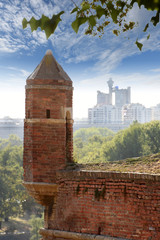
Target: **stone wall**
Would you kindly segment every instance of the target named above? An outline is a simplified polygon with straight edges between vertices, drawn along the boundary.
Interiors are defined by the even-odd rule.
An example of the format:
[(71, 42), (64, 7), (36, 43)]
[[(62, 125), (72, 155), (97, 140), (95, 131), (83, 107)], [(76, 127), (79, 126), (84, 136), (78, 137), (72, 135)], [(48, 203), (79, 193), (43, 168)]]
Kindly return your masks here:
[[(140, 174), (105, 172), (66, 171), (60, 171), (57, 176), (58, 178), (58, 194), (56, 204), (52, 210), (50, 208), (50, 214), (48, 218), (48, 228), (53, 229), (70, 232), (94, 234), (94, 235), (103, 236), (103, 235), (128, 239), (147, 240), (156, 240), (160, 239), (160, 176), (154, 175)], [(60, 239), (55, 237), (50, 239)]]

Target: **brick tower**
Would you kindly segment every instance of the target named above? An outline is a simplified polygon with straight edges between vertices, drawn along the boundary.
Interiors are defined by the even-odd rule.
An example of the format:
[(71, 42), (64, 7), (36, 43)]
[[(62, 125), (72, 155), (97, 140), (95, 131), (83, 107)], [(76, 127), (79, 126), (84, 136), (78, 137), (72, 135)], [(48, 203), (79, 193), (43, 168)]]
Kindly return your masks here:
[(32, 196), (39, 202), (44, 205), (48, 204), (46, 196), (51, 194), (50, 188), (52, 188), (52, 195), (56, 188), (56, 173), (57, 171), (65, 168), (67, 164), (72, 162), (72, 152), (73, 148), (72, 139), (72, 127), (73, 123), (72, 116), (72, 81), (55, 59), (49, 49), (40, 63), (34, 71), (28, 78), (26, 82), (26, 99), (25, 112), (26, 112), (24, 124), (24, 159), (23, 163), (24, 167), (24, 184)]

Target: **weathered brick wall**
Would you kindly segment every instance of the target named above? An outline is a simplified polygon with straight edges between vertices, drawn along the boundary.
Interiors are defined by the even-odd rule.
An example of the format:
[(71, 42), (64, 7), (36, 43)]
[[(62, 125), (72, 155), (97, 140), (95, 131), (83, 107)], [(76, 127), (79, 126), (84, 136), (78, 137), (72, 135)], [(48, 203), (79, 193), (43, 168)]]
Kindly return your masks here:
[(50, 86), (49, 84), (51, 81), (44, 80), (45, 84), (44, 86), (39, 79), (38, 84), (37, 83), (35, 79), (33, 85), (28, 84), (33, 82), (33, 80), (27, 80), (28, 85), (26, 85), (26, 114), (26, 118), (46, 118), (46, 109), (49, 109), (51, 114), (50, 117), (51, 118), (57, 119), (64, 118), (65, 112), (64, 108), (71, 108), (72, 106), (72, 82), (62, 81), (55, 80)]
[[(104, 235), (129, 239), (146, 240), (160, 240), (160, 176), (142, 174), (118, 173), (96, 172), (62, 171), (58, 175), (59, 190), (55, 208), (50, 215), (48, 222), (49, 229), (54, 229), (68, 231)], [(54, 216), (54, 222), (53, 219), (53, 214)]]
[(24, 139), (24, 158), (23, 162), (24, 168), (24, 180), (34, 182), (43, 182), (54, 183), (56, 180), (56, 170), (65, 168), (66, 162), (65, 163), (66, 156), (66, 147), (65, 143), (66, 125), (65, 123), (52, 123), (55, 121), (51, 119), (45, 119), (41, 121), (32, 122), (28, 121), (24, 125), (24, 131), (27, 132), (26, 136)]
[(23, 159), (24, 173), (24, 182), (31, 182), (56, 183), (56, 171), (60, 169), (64, 169), (68, 161), (69, 162), (73, 161), (72, 151), (73, 153), (73, 133), (72, 110), (72, 81), (45, 79), (28, 79), (26, 87), (26, 117), (24, 123), (24, 155)]

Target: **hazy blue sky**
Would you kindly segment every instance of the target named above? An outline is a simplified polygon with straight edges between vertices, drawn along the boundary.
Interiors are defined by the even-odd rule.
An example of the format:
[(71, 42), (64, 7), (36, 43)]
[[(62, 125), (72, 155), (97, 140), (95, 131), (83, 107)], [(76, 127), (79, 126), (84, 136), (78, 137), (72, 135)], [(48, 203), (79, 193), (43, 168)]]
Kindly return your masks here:
[[(125, 88), (131, 85), (132, 97), (132, 102), (139, 102), (149, 107), (160, 103), (160, 33), (159, 24), (156, 28), (152, 27), (148, 29), (151, 34), (151, 37), (147, 42), (145, 37), (140, 34), (145, 25), (145, 20), (153, 13), (148, 13), (145, 9), (139, 10), (136, 5), (127, 19), (138, 19), (140, 23), (138, 28), (134, 29), (131, 33), (123, 34), (117, 37), (112, 34), (111, 29), (107, 30), (102, 38), (85, 36), (81, 27), (79, 34), (75, 34), (70, 25), (73, 18), (69, 13), (73, 3), (69, 0), (52, 0), (48, 1), (42, 0), (6, 0), (0, 2), (0, 12), (1, 16), (0, 25), (0, 117), (7, 116), (24, 118), (25, 83), (26, 79), (39, 63), (43, 57), (47, 49), (51, 49), (55, 57), (73, 81), (74, 89), (74, 117), (86, 117), (88, 107), (93, 107), (96, 103), (96, 95), (97, 89), (108, 93), (108, 88), (106, 82), (111, 76), (115, 84), (121, 88)], [(66, 12), (62, 17), (63, 21), (61, 22), (54, 35), (47, 40), (44, 33), (40, 31), (32, 32), (29, 27), (23, 31), (21, 22), (24, 16), (29, 20), (33, 16), (38, 19), (43, 14), (51, 17), (53, 13), (57, 13), (65, 8)], [(145, 44), (142, 52), (139, 51), (134, 43), (137, 37)]]

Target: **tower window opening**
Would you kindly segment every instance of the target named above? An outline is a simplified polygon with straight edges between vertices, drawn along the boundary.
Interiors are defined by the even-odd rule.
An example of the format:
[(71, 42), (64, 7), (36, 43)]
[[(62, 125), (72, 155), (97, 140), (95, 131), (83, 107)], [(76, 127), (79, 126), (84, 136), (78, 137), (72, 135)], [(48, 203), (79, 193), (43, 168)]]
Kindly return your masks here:
[(50, 118), (50, 110), (48, 108), (46, 111), (46, 118)]

